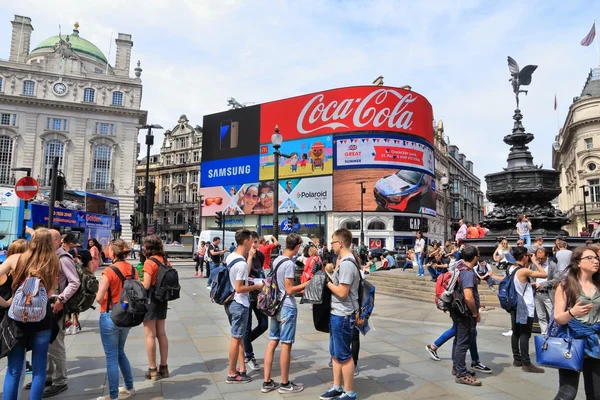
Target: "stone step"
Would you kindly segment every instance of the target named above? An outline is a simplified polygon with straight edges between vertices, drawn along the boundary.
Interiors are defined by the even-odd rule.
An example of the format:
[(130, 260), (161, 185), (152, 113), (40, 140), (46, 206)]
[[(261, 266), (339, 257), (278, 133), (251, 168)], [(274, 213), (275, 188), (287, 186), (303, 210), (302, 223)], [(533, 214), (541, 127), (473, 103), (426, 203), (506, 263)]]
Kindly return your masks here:
[[(414, 300), (420, 300), (429, 302), (434, 303), (434, 293), (430, 293), (419, 291), (404, 289), (398, 289), (386, 287), (384, 288), (377, 287), (377, 293), (382, 294), (403, 298)], [(498, 308), (500, 307), (497, 297), (493, 298), (484, 297), (480, 297), (481, 303), (487, 306), (490, 306)]]
[[(398, 287), (398, 286), (382, 284), (373, 284), (376, 286), (378, 293), (379, 291), (392, 292), (400, 292), (423, 295), (428, 298), (434, 299), (435, 294), (435, 290), (424, 290), (418, 287), (406, 286)], [(495, 304), (499, 302), (497, 296), (491, 293), (489, 294), (480, 294), (480, 300), (484, 303), (489, 304), (493, 303)]]

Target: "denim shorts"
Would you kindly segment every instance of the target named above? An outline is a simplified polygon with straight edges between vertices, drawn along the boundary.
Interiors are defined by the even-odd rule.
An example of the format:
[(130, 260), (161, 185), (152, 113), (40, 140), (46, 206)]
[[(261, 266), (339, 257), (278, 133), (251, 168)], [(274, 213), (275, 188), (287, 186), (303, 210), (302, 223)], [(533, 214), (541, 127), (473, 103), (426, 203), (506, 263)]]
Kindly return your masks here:
[(284, 305), (277, 317), (271, 318), (271, 321), (269, 337), (270, 340), (276, 340), (282, 343), (290, 344), (294, 343), (296, 330), (297, 318), (297, 308), (286, 305)]
[(243, 338), (245, 334), (247, 327), (247, 323), (249, 315), (249, 308), (244, 306), (236, 301), (232, 301), (229, 307), (229, 312), (231, 316), (231, 336), (236, 339)]
[(344, 363), (352, 358), (351, 344), (352, 340), (353, 329), (355, 329), (355, 316), (354, 314), (344, 317), (333, 315), (330, 316), (330, 321), (329, 325), (330, 333), (330, 353), (331, 357), (336, 359), (340, 363)]

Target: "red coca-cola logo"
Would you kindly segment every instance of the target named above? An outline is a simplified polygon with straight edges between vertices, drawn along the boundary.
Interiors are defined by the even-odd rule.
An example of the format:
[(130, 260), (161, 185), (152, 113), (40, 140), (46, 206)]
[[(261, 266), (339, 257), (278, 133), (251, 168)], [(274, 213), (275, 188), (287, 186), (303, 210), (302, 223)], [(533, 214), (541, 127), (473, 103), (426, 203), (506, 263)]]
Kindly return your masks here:
[(432, 143), (433, 137), (433, 116), (431, 106), (427, 100), (418, 93), (396, 88), (369, 86), (363, 86), (326, 91), (265, 104), (261, 108), (261, 143), (269, 142), (275, 125), (278, 125), (285, 140), (313, 136), (361, 131), (373, 131), (402, 132), (421, 137)]

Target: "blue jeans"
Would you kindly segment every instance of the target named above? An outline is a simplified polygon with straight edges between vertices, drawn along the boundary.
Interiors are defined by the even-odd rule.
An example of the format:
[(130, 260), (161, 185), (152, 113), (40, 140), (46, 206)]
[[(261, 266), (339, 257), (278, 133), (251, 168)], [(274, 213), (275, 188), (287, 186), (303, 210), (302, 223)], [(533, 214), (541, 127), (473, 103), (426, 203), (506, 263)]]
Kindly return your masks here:
[(271, 318), (271, 323), (269, 336), (269, 340), (276, 340), (282, 343), (290, 344), (294, 343), (297, 323), (297, 308), (284, 304), (279, 314), (275, 317)]
[(418, 266), (418, 275), (424, 275), (424, 271), (423, 262), (422, 253), (415, 253), (415, 258), (417, 262)]
[(352, 353), (351, 348), (353, 332), (355, 324), (355, 318), (354, 314), (347, 316), (337, 316), (332, 314), (330, 317), (329, 329), (330, 327), (330, 353), (331, 357), (336, 359), (339, 363), (344, 363), (352, 358)]
[(524, 244), (525, 247), (529, 247), (531, 244), (531, 235), (529, 234), (525, 234), (527, 235), (519, 235), (520, 239), (524, 240), (525, 243)]
[(411, 261), (406, 261), (404, 265), (402, 270), (404, 271), (408, 268), (413, 268), (413, 262)]
[(213, 262), (214, 261), (210, 261), (208, 265), (207, 275), (208, 277), (208, 281), (207, 285), (210, 286), (211, 286), (213, 278), (213, 276), (211, 273), (211, 271), (218, 267), (218, 264)]
[[(47, 358), (51, 335), (51, 330), (46, 330), (32, 333), (32, 373), (33, 377), (30, 395), (30, 399), (41, 399), (44, 391), (46, 378), (46, 368)], [(25, 356), (25, 349), (20, 342), (8, 353), (7, 360), (8, 358), (7, 370), (3, 390), (3, 400), (16, 400), (21, 389), (20, 384), (21, 375), (23, 372), (23, 368)]]
[[(453, 338), (456, 334), (456, 323), (453, 322), (453, 326), (440, 335), (438, 339), (433, 343), (436, 348), (439, 348), (449, 340)], [(476, 339), (477, 335), (477, 331), (475, 328), (473, 339), (469, 348), (472, 362), (475, 363), (480, 362), (479, 357)]]
[[(245, 353), (245, 358), (254, 358), (254, 354), (253, 349), (252, 342), (262, 335), (268, 328), (268, 317), (263, 313), (257, 309), (257, 301), (250, 301), (250, 305), (248, 318), (247, 327), (243, 340)], [(257, 320), (257, 326), (252, 330), (252, 311), (255, 315)]]
[(123, 328), (115, 326), (110, 317), (110, 312), (105, 312), (100, 315), (99, 321), (100, 335), (106, 358), (106, 364), (110, 398), (113, 399), (118, 399), (119, 381), (119, 367), (123, 376), (126, 389), (133, 389), (133, 377), (130, 363), (124, 351), (125, 344), (130, 328)]

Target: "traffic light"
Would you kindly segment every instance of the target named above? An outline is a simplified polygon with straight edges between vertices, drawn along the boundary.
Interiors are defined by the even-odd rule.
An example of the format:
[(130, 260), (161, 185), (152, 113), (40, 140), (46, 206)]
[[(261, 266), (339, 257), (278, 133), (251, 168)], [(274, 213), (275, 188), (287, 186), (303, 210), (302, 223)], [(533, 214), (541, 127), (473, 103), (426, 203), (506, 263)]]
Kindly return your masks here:
[(187, 222), (188, 226), (188, 232), (192, 232), (192, 219), (190, 218), (189, 217)]
[(141, 214), (145, 214), (146, 212), (146, 196), (144, 195), (139, 195), (138, 198), (138, 209)]
[(155, 199), (155, 183), (150, 181), (148, 184), (148, 188), (145, 195), (149, 197), (149, 207), (148, 214), (151, 215), (153, 214), (153, 210)]
[(217, 227), (221, 228), (223, 225), (223, 212), (216, 212), (215, 217), (215, 222), (217, 226)]
[(134, 215), (130, 215), (130, 224), (132, 231), (135, 229), (135, 217)]

